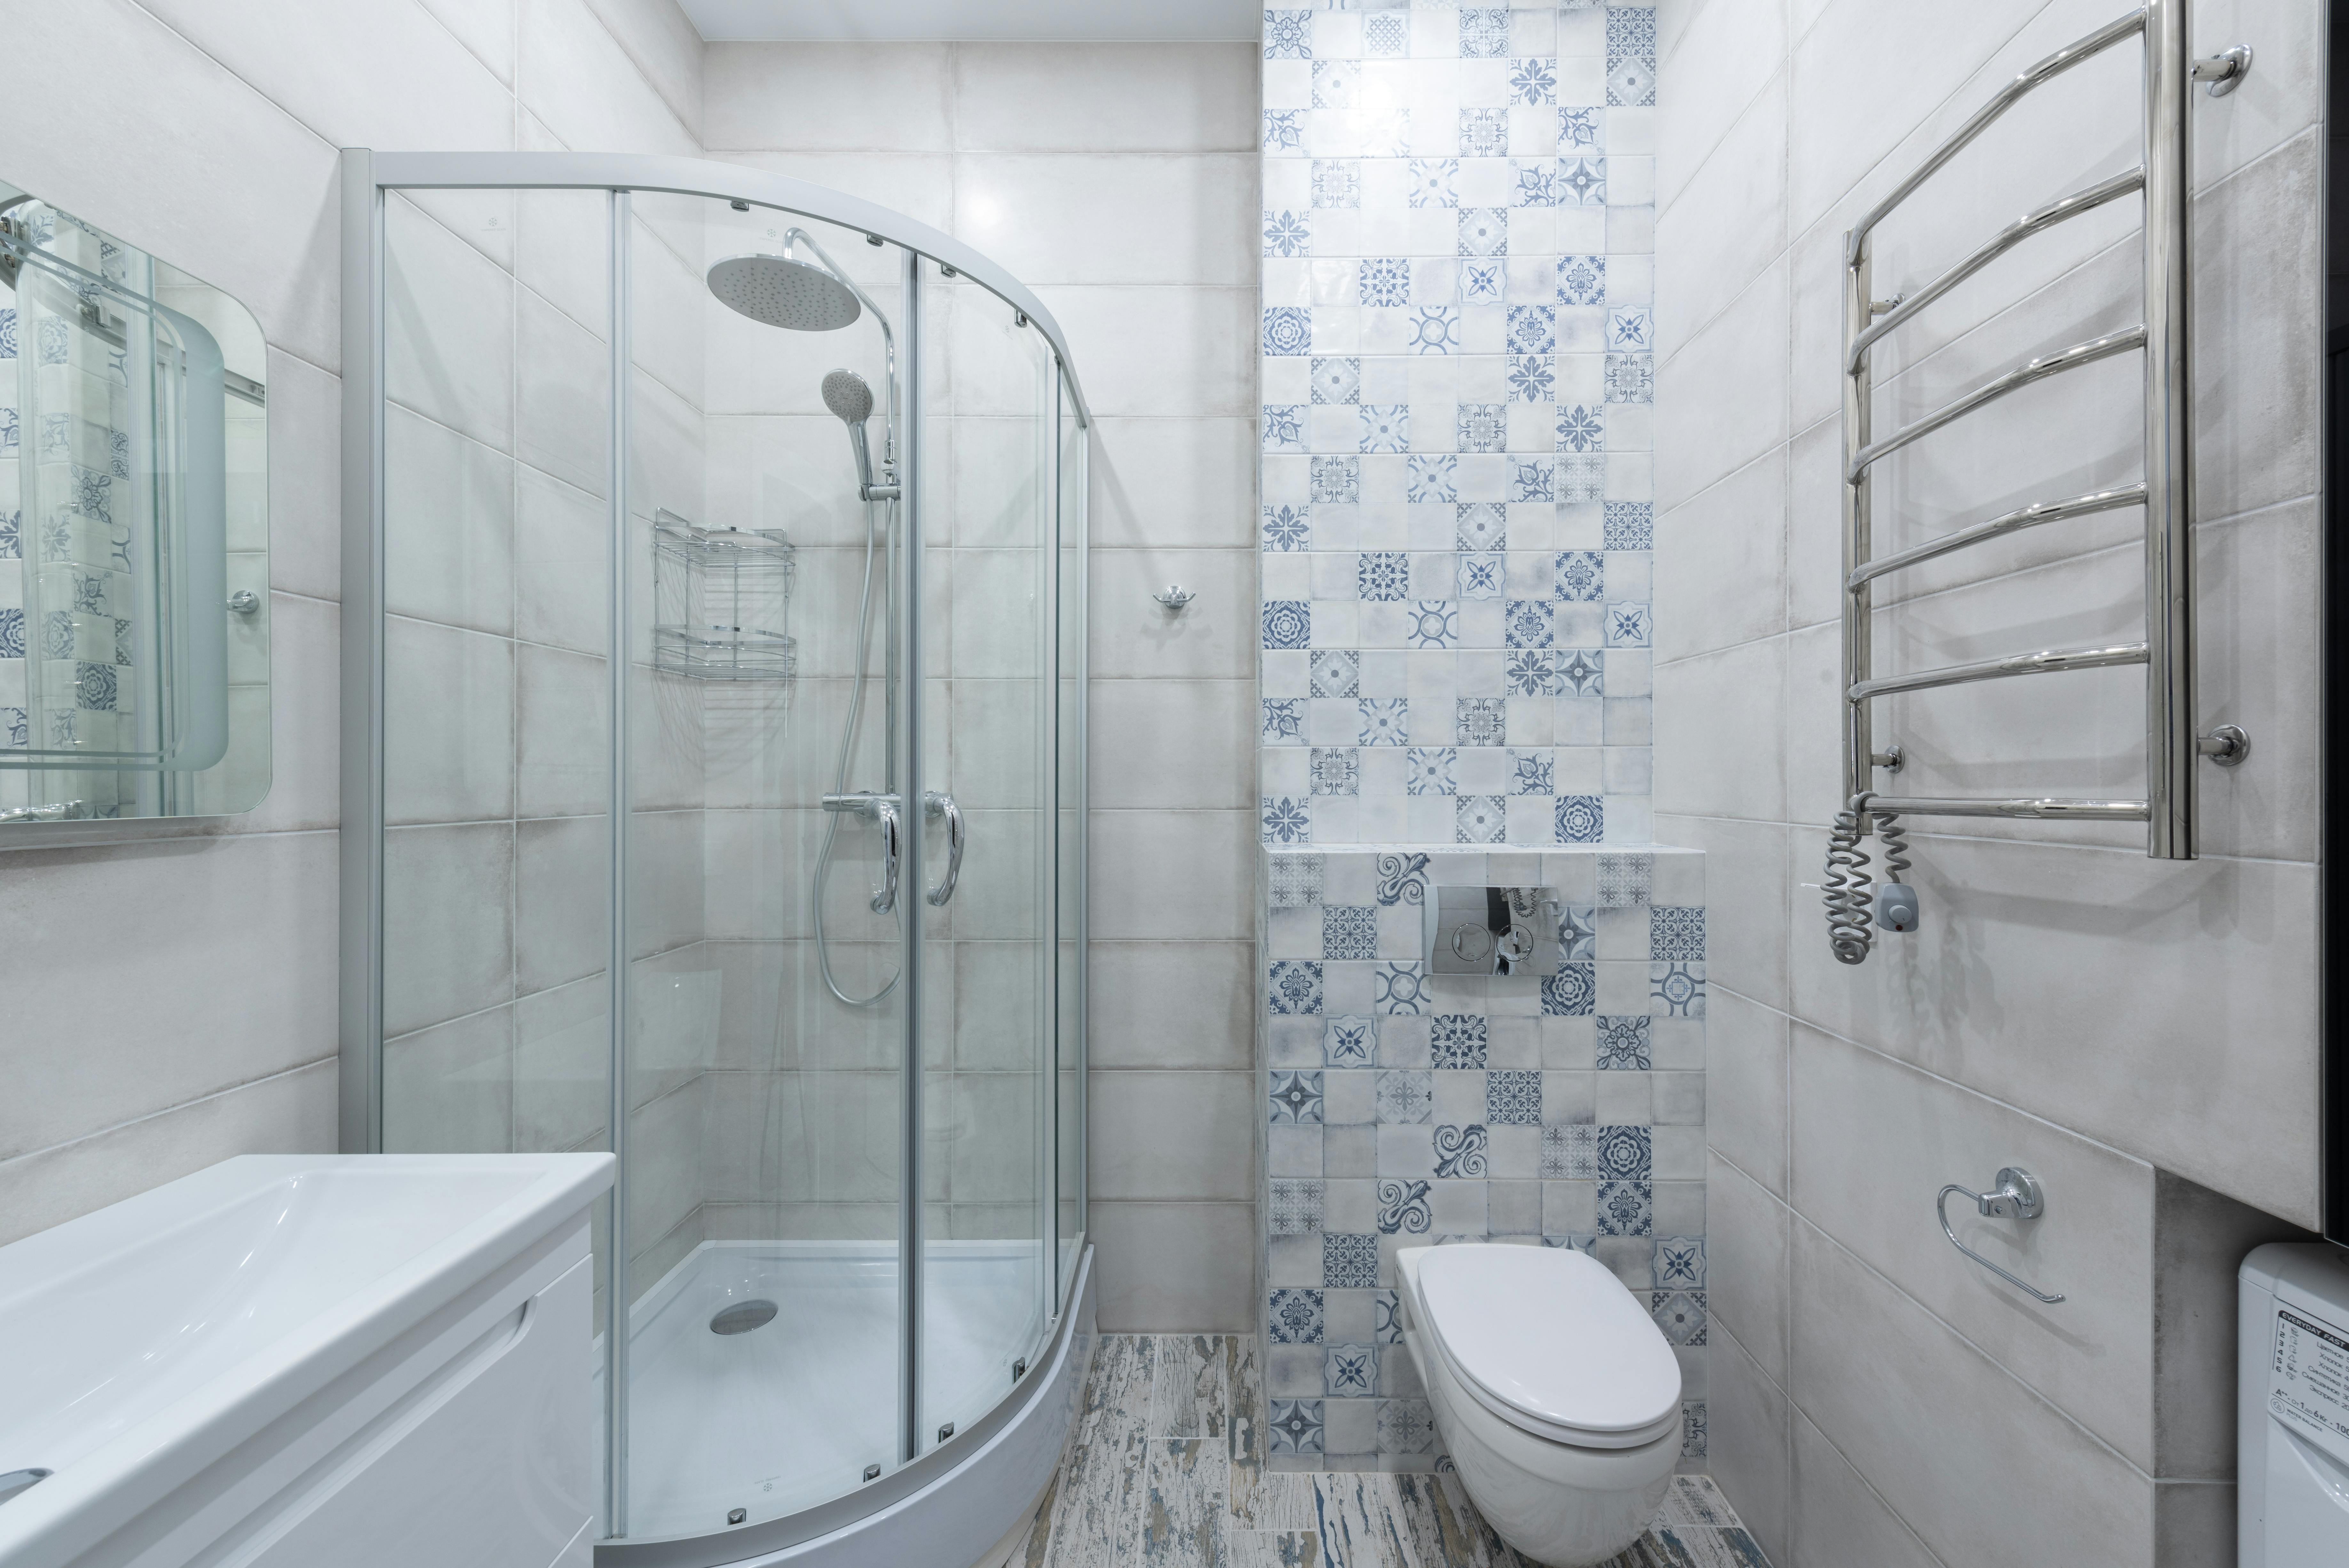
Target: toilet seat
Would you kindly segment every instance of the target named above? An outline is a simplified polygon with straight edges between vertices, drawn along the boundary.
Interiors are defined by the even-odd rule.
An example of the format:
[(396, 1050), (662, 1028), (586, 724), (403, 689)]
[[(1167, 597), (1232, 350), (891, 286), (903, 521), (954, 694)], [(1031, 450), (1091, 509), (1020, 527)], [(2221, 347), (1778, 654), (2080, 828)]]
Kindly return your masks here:
[(1682, 1377), (1673, 1351), (1639, 1301), (1602, 1264), (1572, 1249), (1467, 1243), (1428, 1249), (1416, 1258), (1416, 1294), (1432, 1345), (1475, 1402), (1516, 1429), (1550, 1441), (1583, 1448), (1627, 1449), (1651, 1443), (1678, 1429)]

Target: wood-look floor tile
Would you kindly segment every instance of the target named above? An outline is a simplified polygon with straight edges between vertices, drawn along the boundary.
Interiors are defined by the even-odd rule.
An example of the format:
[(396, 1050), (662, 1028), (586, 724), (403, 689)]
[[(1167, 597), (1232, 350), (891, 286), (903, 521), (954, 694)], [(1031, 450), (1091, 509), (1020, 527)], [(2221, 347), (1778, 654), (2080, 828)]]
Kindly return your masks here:
[(1310, 1473), (1266, 1471), (1261, 1466), (1235, 1464), (1231, 1468), (1229, 1507), (1237, 1528), (1259, 1532), (1311, 1532), (1315, 1527), (1316, 1505), (1313, 1477)]
[(1225, 1336), (1224, 1341), (1228, 1410), (1227, 1430), (1229, 1457), (1235, 1464), (1260, 1464), (1264, 1456), (1265, 1398), (1257, 1338), (1252, 1335)]
[(1738, 1522), (1733, 1510), (1709, 1477), (1701, 1475), (1676, 1475), (1657, 1520), (1659, 1523), (1682, 1529), (1736, 1527)]
[(1324, 1568), (1421, 1568), (1400, 1531), (1394, 1501), (1393, 1477), (1379, 1472), (1323, 1472), (1309, 1476), (1314, 1489), (1316, 1512), (1314, 1529), (1320, 1541)]
[(1288, 1532), (1234, 1531), (1229, 1537), (1231, 1568), (1322, 1568), (1319, 1540), (1311, 1531)]
[(1135, 1560), (1143, 1568), (1229, 1568), (1229, 1553), (1226, 1540), (1229, 1520), (1226, 1478), (1229, 1467), (1220, 1441), (1209, 1438), (1150, 1439), (1146, 1484), (1143, 1502)]
[(1124, 1568), (1134, 1553), (1145, 1485), (1148, 1451), (1146, 1428), (1155, 1357), (1154, 1338), (1147, 1336), (1103, 1336), (1097, 1345), (1073, 1445), (1055, 1507), (1049, 1547), (1050, 1568)]
[(1026, 1543), (1017, 1560), (1023, 1568), (1043, 1568), (1048, 1559), (1050, 1536), (1058, 1499), (1068, 1470), (1065, 1466), (1056, 1470), (1047, 1488)]
[(1652, 1527), (1639, 1544), (1654, 1553), (1651, 1560), (1661, 1568), (1770, 1568), (1757, 1543), (1744, 1528), (1682, 1528), (1661, 1524)]
[[(1019, 1568), (1531, 1568), (1478, 1514), (1456, 1474), (1275, 1470), (1267, 1469), (1260, 1349), (1252, 1336), (1104, 1336), (1098, 1341), (1066, 1463), (1048, 1491)], [(1605, 1568), (1770, 1568), (1762, 1553), (1709, 1477), (1678, 1476), (1650, 1532)]]
[(1227, 1370), (1222, 1336), (1158, 1336), (1149, 1431), (1154, 1437), (1226, 1439), (1228, 1421)]
[(1468, 1501), (1454, 1478), (1430, 1473), (1394, 1474), (1391, 1481), (1400, 1531), (1412, 1551), (1417, 1568), (1514, 1568), (1514, 1557)]
[(1481, 1514), (1456, 1472), (1441, 1474), (1438, 1479), (1462, 1528), (1472, 1535), (1491, 1568), (1534, 1568), (1528, 1560), (1516, 1553)]

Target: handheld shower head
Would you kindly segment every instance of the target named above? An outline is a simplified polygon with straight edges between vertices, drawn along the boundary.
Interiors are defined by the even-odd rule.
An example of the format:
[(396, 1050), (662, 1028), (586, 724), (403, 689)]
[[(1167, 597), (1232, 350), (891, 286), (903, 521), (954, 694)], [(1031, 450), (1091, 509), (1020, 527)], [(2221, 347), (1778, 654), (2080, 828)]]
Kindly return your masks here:
[(865, 424), (874, 410), (874, 398), (868, 383), (854, 372), (837, 368), (827, 374), (822, 384), (822, 395), (827, 408), (846, 425), (859, 476), (861, 495), (867, 500), (895, 498), (895, 482), (876, 485)]
[(844, 369), (835, 369), (826, 375), (822, 384), (822, 395), (828, 409), (851, 426), (860, 426), (872, 416), (874, 407), (874, 399), (869, 385), (854, 372)]

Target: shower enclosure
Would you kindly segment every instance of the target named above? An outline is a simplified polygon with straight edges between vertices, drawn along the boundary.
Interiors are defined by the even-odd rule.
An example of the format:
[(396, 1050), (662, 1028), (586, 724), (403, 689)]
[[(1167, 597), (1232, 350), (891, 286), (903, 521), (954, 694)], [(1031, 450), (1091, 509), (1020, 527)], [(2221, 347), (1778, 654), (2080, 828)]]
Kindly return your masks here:
[(343, 1147), (391, 1151), (612, 1150), (619, 1182), (598, 1222), (597, 1386), (605, 1508), (598, 1563), (727, 1563), (893, 1520), (911, 1495), (965, 1499), (958, 1530), (1005, 1529), (1049, 1473), (1087, 1314), (1082, 1179), (1083, 693), (1086, 407), (1057, 325), (1016, 280), (946, 234), (845, 194), (733, 165), (647, 156), (345, 153)]

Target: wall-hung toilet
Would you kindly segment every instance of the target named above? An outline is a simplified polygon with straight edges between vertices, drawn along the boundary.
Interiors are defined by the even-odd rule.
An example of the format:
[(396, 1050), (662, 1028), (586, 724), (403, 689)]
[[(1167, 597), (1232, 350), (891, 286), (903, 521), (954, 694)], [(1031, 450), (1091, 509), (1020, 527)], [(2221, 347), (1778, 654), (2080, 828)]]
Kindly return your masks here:
[(1539, 1246), (1457, 1244), (1402, 1249), (1397, 1255), (1406, 1346), (1427, 1389), (1437, 1430), (1471, 1498), (1489, 1523), (1523, 1556), (1553, 1568), (1586, 1568), (1622, 1551), (1637, 1538), (1663, 1501), (1682, 1447), (1681, 1373), (1673, 1351), (1641, 1304), (1604, 1265), (1584, 1253)]

